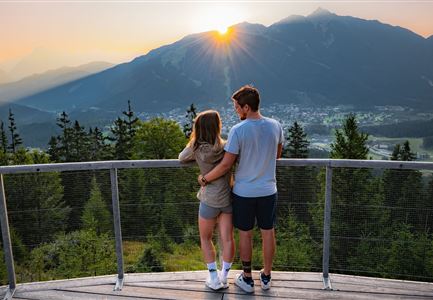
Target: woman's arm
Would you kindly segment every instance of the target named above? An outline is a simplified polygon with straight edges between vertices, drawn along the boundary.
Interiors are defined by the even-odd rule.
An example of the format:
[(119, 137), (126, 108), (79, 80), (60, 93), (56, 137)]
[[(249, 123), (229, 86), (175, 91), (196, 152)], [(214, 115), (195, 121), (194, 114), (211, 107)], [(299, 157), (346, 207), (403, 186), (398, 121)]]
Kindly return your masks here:
[(180, 162), (186, 162), (193, 161), (195, 160), (194, 155), (194, 153), (191, 147), (190, 146), (186, 146), (183, 150), (179, 155), (178, 158)]

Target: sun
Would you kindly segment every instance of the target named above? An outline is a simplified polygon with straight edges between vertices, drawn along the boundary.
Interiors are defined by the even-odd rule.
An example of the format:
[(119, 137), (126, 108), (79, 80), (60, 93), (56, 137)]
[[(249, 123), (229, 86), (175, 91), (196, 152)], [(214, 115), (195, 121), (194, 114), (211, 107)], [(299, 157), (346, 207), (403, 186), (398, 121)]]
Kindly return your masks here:
[(221, 35), (225, 35), (228, 31), (228, 26), (221, 25), (223, 26), (219, 26), (217, 29), (218, 33)]
[(221, 35), (226, 35), (230, 31), (229, 27), (233, 26), (235, 24), (245, 21), (245, 16), (242, 10), (233, 5), (214, 4), (210, 5), (206, 5), (206, 7), (201, 10), (196, 11), (196, 17), (192, 18), (195, 25), (195, 31), (201, 32), (208, 31), (217, 31)]

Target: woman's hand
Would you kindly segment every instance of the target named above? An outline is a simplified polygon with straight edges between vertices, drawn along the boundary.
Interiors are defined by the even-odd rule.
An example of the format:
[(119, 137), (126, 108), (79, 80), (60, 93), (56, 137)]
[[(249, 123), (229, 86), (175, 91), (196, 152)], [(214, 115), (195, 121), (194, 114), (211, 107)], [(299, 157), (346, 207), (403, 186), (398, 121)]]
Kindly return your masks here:
[(200, 174), (198, 177), (198, 181), (201, 186), (205, 186), (208, 182), (205, 177), (204, 175)]

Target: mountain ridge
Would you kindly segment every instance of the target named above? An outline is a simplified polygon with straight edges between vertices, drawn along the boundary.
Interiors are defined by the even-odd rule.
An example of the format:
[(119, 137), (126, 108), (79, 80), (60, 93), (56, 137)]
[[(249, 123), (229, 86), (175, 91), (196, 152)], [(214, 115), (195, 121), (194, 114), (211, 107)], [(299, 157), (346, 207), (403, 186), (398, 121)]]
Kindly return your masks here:
[(319, 9), (298, 22), (277, 22), (267, 27), (260, 24), (240, 23), (231, 27), (232, 40), (225, 40), (213, 31), (189, 35), (171, 44), (162, 46), (132, 60), (95, 74), (22, 99), (18, 102), (49, 110), (85, 110), (91, 107), (110, 109), (121, 109), (127, 100), (131, 100), (138, 111), (158, 112), (186, 106), (193, 102), (204, 107), (216, 107), (228, 102), (229, 95), (240, 86), (251, 83), (260, 89), (264, 99), (271, 103), (293, 103), (309, 105), (332, 105), (345, 104), (359, 106), (392, 105), (405, 105), (421, 109), (433, 109), (431, 98), (432, 87), (428, 84), (433, 78), (433, 63), (430, 45), (426, 39), (406, 29), (382, 23), (376, 20), (366, 20), (349, 16), (340, 16)]

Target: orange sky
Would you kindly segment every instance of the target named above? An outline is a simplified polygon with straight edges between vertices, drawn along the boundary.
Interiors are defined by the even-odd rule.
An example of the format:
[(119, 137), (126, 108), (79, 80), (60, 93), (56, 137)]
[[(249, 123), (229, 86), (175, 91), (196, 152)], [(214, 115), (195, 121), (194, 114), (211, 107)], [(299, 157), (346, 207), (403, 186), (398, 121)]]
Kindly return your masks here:
[(117, 63), (127, 61), (152, 49), (175, 41), (189, 34), (213, 29), (217, 27), (244, 21), (269, 25), (292, 14), (308, 15), (320, 6), (339, 15), (349, 15), (367, 19), (377, 19), (382, 22), (405, 27), (425, 37), (433, 35), (433, 1), (385, 1), (309, 1), (200, 1), (121, 1), (74, 0), (60, 1), (8, 1), (0, 0), (0, 68), (11, 67), (14, 62), (30, 54), (35, 49), (43, 49), (51, 51), (47, 56), (61, 54), (65, 57), (65, 65), (75, 65), (95, 60), (103, 60)]

